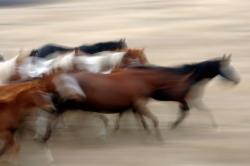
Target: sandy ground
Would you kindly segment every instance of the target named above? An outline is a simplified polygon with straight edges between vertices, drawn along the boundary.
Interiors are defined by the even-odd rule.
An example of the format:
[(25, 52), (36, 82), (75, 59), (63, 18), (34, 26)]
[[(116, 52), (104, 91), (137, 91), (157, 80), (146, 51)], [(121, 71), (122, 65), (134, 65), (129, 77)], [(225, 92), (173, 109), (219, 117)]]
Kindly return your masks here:
[[(153, 134), (149, 135), (141, 129), (131, 115), (124, 116), (121, 129), (118, 133), (112, 133), (114, 116), (110, 116), (110, 130), (106, 139), (100, 136), (101, 122), (91, 116), (78, 113), (65, 115), (65, 120), (67, 127), (57, 129), (46, 147), (33, 141), (28, 133), (21, 141), (21, 150), (19, 158), (20, 165), (27, 166), (44, 166), (48, 165), (59, 166), (78, 166), (82, 165), (93, 166), (99, 165), (106, 166), (128, 165), (161, 166), (250, 166), (250, 146), (249, 142), (250, 134), (250, 76), (249, 57), (250, 47), (250, 1), (244, 0), (136, 0), (119, 1), (115, 0), (90, 0), (80, 1), (74, 0), (72, 1), (60, 1), (47, 4), (38, 4), (4, 7), (0, 7), (0, 52), (8, 58), (17, 54), (20, 48), (28, 50), (50, 42), (73, 46), (85, 43), (118, 39), (125, 36), (130, 47), (144, 47), (149, 60), (154, 64), (165, 65), (173, 65), (199, 61), (220, 56), (224, 53), (233, 53), (232, 63), (241, 75), (242, 81), (237, 87), (231, 88), (222, 84), (216, 78), (208, 87), (204, 99), (205, 103), (211, 108), (220, 126), (219, 131), (212, 128), (209, 119), (205, 113), (192, 109), (190, 116), (175, 132), (168, 129), (169, 125), (176, 117), (178, 108), (176, 103), (150, 102), (149, 106), (159, 119), (164, 140), (161, 142), (157, 141)], [(0, 162), (1, 166), (9, 165), (5, 162)]]

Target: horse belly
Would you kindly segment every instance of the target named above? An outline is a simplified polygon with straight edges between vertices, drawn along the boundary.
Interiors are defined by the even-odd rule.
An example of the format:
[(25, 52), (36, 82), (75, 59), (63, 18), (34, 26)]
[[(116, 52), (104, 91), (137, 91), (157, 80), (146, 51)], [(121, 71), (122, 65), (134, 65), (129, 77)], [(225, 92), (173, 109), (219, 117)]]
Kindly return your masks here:
[(111, 94), (111, 95), (100, 96), (92, 97), (88, 98), (84, 104), (86, 107), (94, 111), (100, 112), (113, 113), (117, 112), (121, 112), (127, 109), (131, 108), (132, 104), (131, 98), (130, 97), (122, 96), (116, 96)]

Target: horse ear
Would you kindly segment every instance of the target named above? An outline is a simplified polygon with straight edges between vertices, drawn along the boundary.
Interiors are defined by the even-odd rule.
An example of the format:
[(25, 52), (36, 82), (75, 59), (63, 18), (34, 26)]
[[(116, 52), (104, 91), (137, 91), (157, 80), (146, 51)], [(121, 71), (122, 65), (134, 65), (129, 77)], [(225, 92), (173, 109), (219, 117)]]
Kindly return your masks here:
[(230, 54), (227, 56), (224, 54), (222, 58), (222, 62), (221, 60), (222, 65), (229, 65), (231, 58), (231, 54)]
[(232, 55), (233, 54), (229, 54), (227, 58), (227, 59), (230, 63)]
[(223, 54), (222, 58), (223, 62), (226, 58), (226, 54)]
[(23, 48), (20, 48), (19, 51), (19, 56), (21, 56), (25, 53), (24, 52)]
[(124, 38), (122, 38), (118, 41), (121, 42), (125, 42), (127, 40)]

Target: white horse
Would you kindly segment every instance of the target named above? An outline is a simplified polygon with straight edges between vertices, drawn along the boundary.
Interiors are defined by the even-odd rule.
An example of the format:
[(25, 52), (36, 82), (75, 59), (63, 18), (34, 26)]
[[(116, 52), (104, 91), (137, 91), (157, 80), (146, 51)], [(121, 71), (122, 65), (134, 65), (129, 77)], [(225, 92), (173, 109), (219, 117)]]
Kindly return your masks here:
[(34, 59), (31, 57), (27, 58), (18, 68), (18, 71), (22, 79), (25, 79), (39, 77), (43, 75), (51, 72), (57, 70), (65, 71), (66, 72), (71, 71), (75, 69), (79, 70), (83, 70), (91, 72), (98, 73), (110, 71), (120, 64), (126, 52), (113, 52), (109, 51), (101, 52), (91, 56), (87, 56), (83, 55), (79, 56), (76, 55), (75, 51), (62, 55), (59, 55), (52, 59), (37, 59), (39, 58)]

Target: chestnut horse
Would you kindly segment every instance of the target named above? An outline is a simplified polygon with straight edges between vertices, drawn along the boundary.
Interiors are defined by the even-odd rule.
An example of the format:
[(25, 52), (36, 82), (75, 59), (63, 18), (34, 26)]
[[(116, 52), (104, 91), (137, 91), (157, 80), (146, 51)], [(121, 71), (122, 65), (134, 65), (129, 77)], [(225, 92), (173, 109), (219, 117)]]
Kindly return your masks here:
[[(81, 88), (84, 92), (86, 96), (85, 100), (80, 101), (70, 100), (62, 100), (59, 98), (54, 98), (54, 103), (57, 109), (57, 114), (59, 115), (68, 110), (81, 110), (93, 112), (104, 113), (120, 113), (120, 118), (124, 111), (132, 109), (135, 114), (141, 121), (145, 128), (147, 128), (143, 115), (151, 119), (156, 129), (158, 130), (158, 121), (156, 117), (149, 111), (145, 105), (150, 97), (158, 90), (163, 88), (167, 88), (173, 92), (186, 91), (187, 87), (184, 83), (189, 75), (185, 76), (172, 73), (167, 70), (164, 70), (164, 68), (152, 68), (148, 67), (148, 69), (125, 68), (119, 72), (115, 72), (111, 74), (97, 74), (86, 72), (82, 72), (72, 73), (71, 76), (75, 78), (78, 82)], [(49, 138), (45, 138), (44, 141), (45, 141)]]
[(130, 68), (126, 68), (117, 72), (107, 75), (87, 73), (85, 72), (76, 73), (71, 75), (77, 79), (82, 89), (86, 95), (85, 99), (79, 102), (70, 100), (66, 101), (62, 101), (58, 98), (54, 100), (55, 105), (57, 109), (57, 113), (60, 114), (67, 110), (80, 110), (103, 113), (119, 113), (119, 117), (116, 123), (116, 129), (119, 129), (119, 121), (123, 112), (131, 108), (135, 114), (138, 115), (145, 129), (149, 129), (148, 128), (143, 116), (150, 118), (153, 122), (155, 127), (158, 128), (158, 119), (149, 111), (145, 105), (149, 97), (161, 101), (176, 101), (180, 103), (181, 113), (177, 120), (173, 123), (172, 128), (177, 127), (185, 118), (189, 109), (189, 102), (196, 101), (195, 106), (200, 109), (201, 109), (199, 101), (200, 97), (196, 89), (196, 85), (204, 81), (210, 80), (216, 76), (220, 76), (236, 84), (239, 82), (239, 77), (232, 66), (230, 64), (230, 57), (224, 57), (213, 60), (210, 60), (194, 64), (177, 67), (141, 66), (135, 66)]
[(0, 155), (7, 151), (9, 149), (16, 149), (17, 145), (15, 141), (14, 135), (19, 126), (26, 116), (30, 113), (30, 109), (34, 108), (38, 108), (43, 110), (50, 111), (55, 108), (52, 101), (51, 95), (54, 95), (62, 97), (65, 99), (78, 100), (82, 100), (85, 96), (79, 87), (78, 83), (71, 77), (67, 75), (63, 74), (53, 74), (40, 79), (35, 80), (22, 83), (15, 83), (8, 85), (0, 86)]
[[(35, 63), (27, 63), (20, 67), (19, 73), (22, 73), (21, 76), (26, 79), (41, 75), (41, 74), (45, 74), (55, 70), (61, 69), (61, 71), (69, 72), (82, 71), (82, 70), (87, 71), (94, 73), (102, 73), (106, 74), (117, 71), (123, 68), (133, 65), (138, 65), (149, 64), (143, 49), (125, 49), (119, 52), (112, 52), (108, 51), (102, 52), (95, 54), (97, 56), (91, 56), (81, 55), (84, 54), (80, 50), (76, 49), (76, 50), (63, 56), (56, 56), (56, 58), (45, 61), (42, 58), (42, 61), (35, 61)], [(47, 139), (43, 135), (43, 133), (37, 131), (37, 132), (34, 138), (37, 140), (43, 141)], [(107, 126), (108, 124), (108, 119), (104, 115), (100, 114), (94, 114), (103, 121), (104, 125)], [(41, 119), (48, 119), (45, 117), (41, 115)], [(41, 123), (46, 126), (41, 120)], [(46, 129), (39, 131), (44, 131), (48, 129)], [(39, 123), (39, 117), (37, 123)]]

